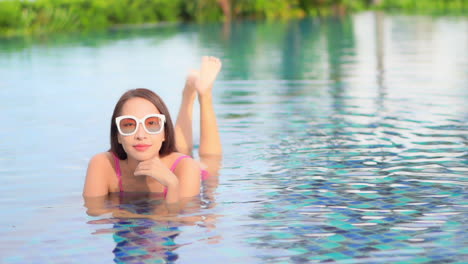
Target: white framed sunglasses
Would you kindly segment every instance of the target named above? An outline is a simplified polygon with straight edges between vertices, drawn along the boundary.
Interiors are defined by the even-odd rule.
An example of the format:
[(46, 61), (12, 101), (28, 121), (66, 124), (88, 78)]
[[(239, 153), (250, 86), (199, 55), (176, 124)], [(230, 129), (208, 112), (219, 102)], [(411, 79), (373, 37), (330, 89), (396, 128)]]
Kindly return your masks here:
[(149, 134), (157, 134), (161, 133), (164, 128), (164, 124), (166, 120), (164, 115), (160, 114), (150, 114), (140, 119), (136, 118), (135, 116), (127, 115), (117, 117), (115, 120), (119, 133), (124, 136), (129, 136), (135, 134), (137, 131), (141, 122), (145, 131)]

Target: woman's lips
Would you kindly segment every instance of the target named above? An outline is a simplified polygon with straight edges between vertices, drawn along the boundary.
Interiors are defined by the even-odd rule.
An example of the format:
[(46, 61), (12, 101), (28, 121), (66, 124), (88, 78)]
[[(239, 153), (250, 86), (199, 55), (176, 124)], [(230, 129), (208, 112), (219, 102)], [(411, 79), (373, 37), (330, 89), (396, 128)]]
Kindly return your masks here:
[(150, 145), (142, 144), (138, 144), (133, 146), (136, 150), (141, 152), (145, 151), (150, 147), (152, 146)]

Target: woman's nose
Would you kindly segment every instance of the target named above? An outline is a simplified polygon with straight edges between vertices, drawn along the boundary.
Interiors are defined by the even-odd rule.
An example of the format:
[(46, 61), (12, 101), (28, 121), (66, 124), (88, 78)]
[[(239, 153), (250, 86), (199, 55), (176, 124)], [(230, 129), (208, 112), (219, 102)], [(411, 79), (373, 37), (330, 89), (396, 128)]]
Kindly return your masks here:
[(145, 138), (146, 136), (146, 131), (144, 129), (143, 124), (140, 123), (136, 132), (135, 135), (136, 138)]

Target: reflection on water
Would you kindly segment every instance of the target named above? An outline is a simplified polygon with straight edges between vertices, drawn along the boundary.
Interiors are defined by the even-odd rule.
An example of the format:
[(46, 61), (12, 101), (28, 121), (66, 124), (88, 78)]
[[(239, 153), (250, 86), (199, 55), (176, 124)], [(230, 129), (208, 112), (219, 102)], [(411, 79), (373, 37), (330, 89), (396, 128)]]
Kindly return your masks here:
[[(408, 16), (365, 13), (350, 17), (279, 22), (235, 22), (231, 24), (181, 25), (25, 40), (0, 40), (0, 76), (9, 76), (0, 80), (2, 121), (9, 125), (0, 130), (1, 209), (9, 214), (2, 215), (0, 232), (3, 263), (60, 260), (71, 256), (80, 263), (95, 259), (100, 262), (159, 262), (300, 263), (308, 262), (367, 263), (457, 263), (467, 256), (467, 141), (468, 56), (465, 50), (468, 44), (468, 22), (465, 18)], [(215, 88), (215, 100), (225, 155), (219, 181), (208, 195), (205, 191), (200, 200), (192, 201), (178, 217), (164, 220), (159, 198), (143, 197), (121, 200), (110, 197), (103, 208), (121, 210), (119, 217), (83, 215), (80, 195), (88, 159), (95, 153), (107, 149), (108, 120), (114, 103), (124, 90), (140, 86), (152, 88), (164, 98), (173, 114), (177, 111), (186, 68), (192, 67), (203, 53), (222, 57), (224, 65), (221, 77)], [(36, 193), (40, 187), (41, 195), (18, 197), (18, 193)], [(40, 253), (52, 247), (61, 248), (45, 256)], [(40, 227), (30, 219), (44, 219)], [(195, 131), (199, 120), (194, 119)]]
[[(217, 186), (216, 179), (211, 179), (204, 183), (202, 196), (185, 201), (184, 209), (177, 214), (168, 214), (167, 209), (162, 197), (149, 194), (134, 193), (112, 194), (98, 202), (99, 198), (89, 198), (84, 201), (89, 215), (97, 212), (101, 219), (88, 221), (88, 224), (97, 225), (93, 235), (111, 234), (116, 247), (112, 251), (115, 263), (135, 263), (148, 261), (152, 263), (162, 263), (175, 262), (179, 257), (177, 249), (187, 244), (198, 243), (215, 244), (222, 240), (222, 235), (213, 235), (216, 231), (216, 219), (221, 216), (210, 213), (210, 209), (214, 207), (213, 192)], [(210, 235), (199, 238), (195, 237), (188, 242), (178, 242), (177, 237), (181, 235), (184, 226), (196, 226)], [(102, 218), (105, 214), (109, 217)]]

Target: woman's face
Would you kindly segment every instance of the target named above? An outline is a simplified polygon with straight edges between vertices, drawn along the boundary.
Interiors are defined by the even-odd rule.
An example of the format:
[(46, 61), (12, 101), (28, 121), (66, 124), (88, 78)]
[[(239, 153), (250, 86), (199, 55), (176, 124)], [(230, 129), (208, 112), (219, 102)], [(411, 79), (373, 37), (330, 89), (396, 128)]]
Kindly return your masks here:
[[(139, 161), (147, 160), (159, 155), (159, 151), (164, 140), (165, 140), (164, 129), (158, 134), (149, 134), (144, 128), (142, 123), (140, 123), (135, 134), (127, 136), (122, 135), (118, 132), (118, 141), (122, 146), (129, 158)], [(150, 114), (160, 114), (159, 110), (149, 101), (142, 98), (136, 97), (128, 100), (123, 106), (120, 116), (128, 115), (136, 117), (139, 120)]]

